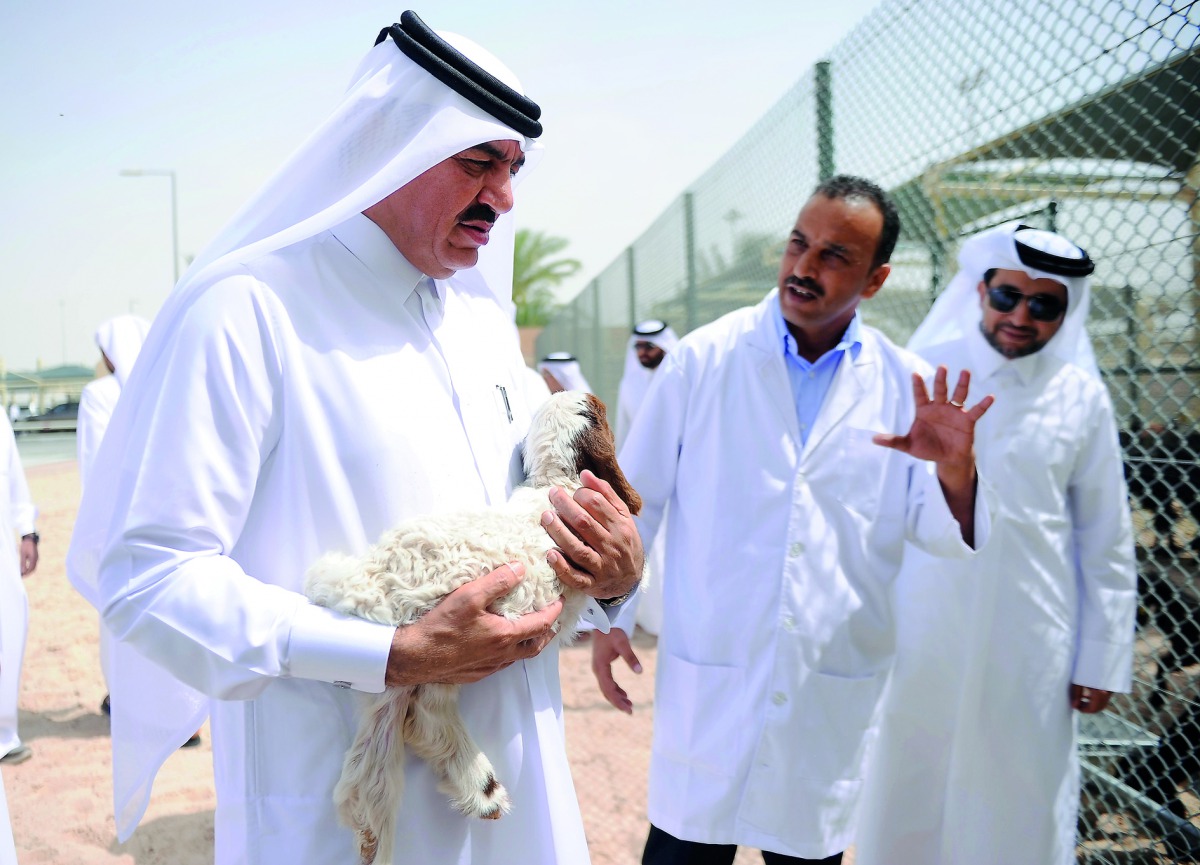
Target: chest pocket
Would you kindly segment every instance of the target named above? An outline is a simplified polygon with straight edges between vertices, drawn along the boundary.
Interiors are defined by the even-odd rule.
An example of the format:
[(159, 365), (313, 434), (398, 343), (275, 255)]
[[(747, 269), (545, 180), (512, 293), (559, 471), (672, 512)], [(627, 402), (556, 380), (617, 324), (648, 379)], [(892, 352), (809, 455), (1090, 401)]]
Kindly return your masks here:
[[(848, 427), (836, 433), (837, 438), (825, 454), (817, 453), (812, 456), (825, 463), (825, 471), (830, 473), (828, 485), (837, 503), (861, 517), (872, 520), (879, 515), (881, 506), (885, 503), (884, 484), (892, 452), (873, 443), (872, 432), (860, 428)], [(824, 462), (832, 454), (834, 459)]]

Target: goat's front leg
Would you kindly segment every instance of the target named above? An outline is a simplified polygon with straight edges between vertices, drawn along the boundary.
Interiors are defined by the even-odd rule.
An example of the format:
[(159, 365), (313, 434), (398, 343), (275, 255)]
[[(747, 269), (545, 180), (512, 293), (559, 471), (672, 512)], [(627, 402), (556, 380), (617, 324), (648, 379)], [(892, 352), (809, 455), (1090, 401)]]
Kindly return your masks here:
[(386, 689), (383, 693), (370, 696), (365, 702), (356, 739), (346, 754), (341, 777), (334, 791), (334, 802), (343, 823), (356, 832), (359, 841), (361, 865), (371, 865), (378, 857), (381, 862), (390, 862), (395, 833), (395, 819), (404, 790), (404, 721), (415, 688), (406, 686)]
[(418, 687), (410, 705), (405, 727), (405, 739), (414, 752), (429, 762), (443, 781), (438, 787), (452, 799), (453, 805), (466, 815), (489, 819), (497, 819), (510, 810), (511, 802), (506, 790), (497, 780), (491, 763), (471, 737), (462, 721), (458, 708), (458, 685), (429, 684)]

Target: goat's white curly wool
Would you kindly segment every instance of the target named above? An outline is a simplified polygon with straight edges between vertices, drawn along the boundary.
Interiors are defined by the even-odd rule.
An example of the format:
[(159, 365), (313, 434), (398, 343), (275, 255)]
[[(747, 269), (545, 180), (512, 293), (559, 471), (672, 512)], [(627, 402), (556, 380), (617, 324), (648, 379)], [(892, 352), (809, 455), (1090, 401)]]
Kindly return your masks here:
[[(525, 481), (503, 506), (407, 520), (389, 533), (363, 557), (332, 555), (320, 559), (308, 572), (305, 592), (314, 603), (381, 623), (403, 625), (415, 621), (456, 588), (511, 561), (525, 564), (527, 576), (494, 606), (492, 611), (511, 618), (544, 608), (561, 595), (564, 599), (558, 639), (569, 643), (587, 596), (561, 584), (545, 559), (554, 544), (540, 524), (540, 515), (552, 508), (547, 493), (556, 485), (570, 493), (580, 487), (579, 473), (585, 466), (610, 483), (635, 514), (641, 503), (619, 469), (603, 403), (590, 394), (568, 391), (553, 395), (535, 414), (524, 444)], [(496, 820), (510, 809), (510, 797), (462, 722), (457, 707), (458, 685), (430, 684), (390, 688), (381, 694), (365, 696), (358, 733), (346, 757), (334, 797), (341, 819), (358, 833), (362, 863), (390, 860), (395, 816), (404, 790), (404, 746), (431, 763), (443, 780), (441, 787), (464, 814)]]

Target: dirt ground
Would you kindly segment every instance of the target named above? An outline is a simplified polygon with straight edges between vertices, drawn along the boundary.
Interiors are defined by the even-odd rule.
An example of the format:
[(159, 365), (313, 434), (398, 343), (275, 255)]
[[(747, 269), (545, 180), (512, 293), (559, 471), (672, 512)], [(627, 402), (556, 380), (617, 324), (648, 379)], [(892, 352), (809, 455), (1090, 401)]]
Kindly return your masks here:
[[(79, 481), (74, 460), (26, 468), (31, 492), (40, 509), (41, 557), (37, 571), (27, 579), (31, 616), (20, 708), (20, 735), (34, 749), (34, 759), (2, 770), (20, 863), (27, 865), (201, 865), (212, 863), (214, 794), (208, 729), (200, 747), (178, 751), (160, 772), (147, 815), (129, 843), (117, 844), (111, 808), (111, 769), (107, 719), (98, 709), (104, 691), (99, 671), (96, 614), (66, 581), (64, 559), (78, 503)], [(640, 633), (634, 639), (646, 672), (637, 677), (625, 670), (622, 680), (636, 705), (632, 718), (610, 708), (597, 691), (589, 668), (590, 646), (582, 643), (563, 652), (562, 675), (569, 754), (585, 822), (594, 865), (631, 865), (638, 862), (646, 830), (645, 801), (653, 702), (654, 638)], [(762, 861), (756, 852), (740, 851), (737, 865)]]

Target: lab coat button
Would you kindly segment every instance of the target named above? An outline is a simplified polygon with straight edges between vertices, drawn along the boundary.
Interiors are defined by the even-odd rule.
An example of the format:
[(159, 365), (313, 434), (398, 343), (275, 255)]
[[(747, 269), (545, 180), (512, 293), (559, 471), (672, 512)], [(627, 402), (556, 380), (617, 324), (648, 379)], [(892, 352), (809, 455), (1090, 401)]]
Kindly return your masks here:
[(795, 620), (791, 615), (785, 616), (782, 622), (784, 629), (789, 632), (795, 631)]
[(789, 555), (794, 558), (799, 556), (804, 552), (805, 548), (804, 544), (800, 542), (794, 542), (789, 549)]
[(784, 705), (788, 699), (787, 695), (782, 692), (778, 691), (773, 694), (772, 700), (775, 705), (780, 706)]

